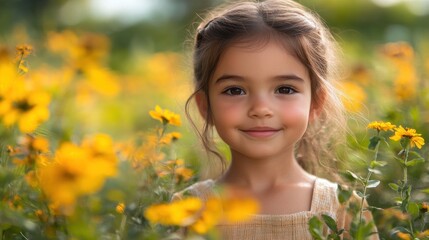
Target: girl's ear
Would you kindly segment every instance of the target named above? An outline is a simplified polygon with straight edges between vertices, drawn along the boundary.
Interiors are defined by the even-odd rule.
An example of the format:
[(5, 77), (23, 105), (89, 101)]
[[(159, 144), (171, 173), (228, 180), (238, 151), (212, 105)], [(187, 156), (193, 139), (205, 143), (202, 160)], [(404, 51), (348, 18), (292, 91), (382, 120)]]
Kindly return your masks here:
[(318, 94), (317, 95), (311, 105), (310, 116), (309, 122), (311, 123), (312, 122), (319, 117), (323, 110), (323, 109), (325, 102), (326, 97), (326, 93), (319, 90)]
[(205, 119), (203, 120), (207, 120), (208, 102), (207, 102), (208, 100), (206, 95), (203, 91), (199, 91), (195, 94), (195, 98), (197, 105), (199, 111), (201, 116)]

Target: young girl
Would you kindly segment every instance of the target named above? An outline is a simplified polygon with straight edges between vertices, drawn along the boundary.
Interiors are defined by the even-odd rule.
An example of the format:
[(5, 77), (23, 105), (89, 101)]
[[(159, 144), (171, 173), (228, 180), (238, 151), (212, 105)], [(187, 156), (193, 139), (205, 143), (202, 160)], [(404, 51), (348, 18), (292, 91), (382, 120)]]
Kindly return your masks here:
[[(333, 217), (341, 228), (348, 228), (350, 219), (345, 209), (337, 200), (337, 184), (317, 176), (324, 172), (320, 164), (335, 149), (328, 149), (332, 135), (344, 126), (342, 106), (333, 83), (334, 61), (334, 41), (329, 32), (319, 19), (302, 6), (290, 0), (269, 0), (261, 2), (239, 2), (214, 11), (198, 27), (194, 45), (194, 69), (195, 91), (188, 100), (187, 107), (191, 100), (195, 99), (199, 110), (206, 123), (200, 135), (206, 149), (220, 157), (212, 143), (212, 127), (230, 148), (231, 160), (229, 168), (219, 179), (201, 181), (174, 195), (173, 199), (181, 198), (185, 192), (206, 199), (213, 191), (214, 186), (224, 186), (247, 193), (259, 202), (260, 212), (248, 222), (237, 224), (224, 224), (218, 226), (223, 239), (311, 239), (308, 224), (311, 217), (325, 213)], [(370, 212), (366, 212), (367, 221), (372, 220)], [(332, 168), (323, 175), (334, 175)], [(371, 238), (378, 239), (375, 233)]]

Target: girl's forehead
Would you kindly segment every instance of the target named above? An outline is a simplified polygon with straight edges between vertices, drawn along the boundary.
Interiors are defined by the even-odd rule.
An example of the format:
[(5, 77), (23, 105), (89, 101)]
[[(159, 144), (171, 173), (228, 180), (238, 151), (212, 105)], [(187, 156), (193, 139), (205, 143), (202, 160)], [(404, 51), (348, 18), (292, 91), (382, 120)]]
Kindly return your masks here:
[(275, 39), (270, 39), (267, 41), (240, 41), (232, 43), (226, 48), (220, 57), (213, 77), (220, 74), (237, 74), (263, 76), (286, 74), (290, 74), (293, 73), (308, 78), (308, 72), (306, 67), (301, 62), (298, 57), (285, 46), (282, 42)]
[[(287, 62), (292, 62), (296, 65), (303, 65), (301, 67), (307, 69), (304, 65), (296, 55), (294, 51), (291, 51), (289, 47), (285, 46), (284, 42), (274, 39), (270, 39), (263, 41), (259, 40), (251, 41), (248, 40), (244, 41), (237, 41), (232, 43), (227, 47), (224, 50), (222, 54), (219, 59), (217, 66), (217, 68), (229, 68), (233, 67), (237, 65), (243, 65), (255, 63), (266, 64), (276, 64), (276, 61)], [(288, 68), (288, 66), (284, 66), (284, 68)]]
[(281, 48), (289, 54), (295, 56), (296, 54), (293, 46), (292, 48), (293, 42), (297, 40), (287, 35), (278, 33), (273, 31), (267, 31), (262, 31), (257, 33), (246, 35), (233, 39), (227, 44), (225, 49), (232, 48), (230, 47), (240, 48), (244, 50), (252, 51), (256, 51), (264, 49), (267, 45), (274, 44)]

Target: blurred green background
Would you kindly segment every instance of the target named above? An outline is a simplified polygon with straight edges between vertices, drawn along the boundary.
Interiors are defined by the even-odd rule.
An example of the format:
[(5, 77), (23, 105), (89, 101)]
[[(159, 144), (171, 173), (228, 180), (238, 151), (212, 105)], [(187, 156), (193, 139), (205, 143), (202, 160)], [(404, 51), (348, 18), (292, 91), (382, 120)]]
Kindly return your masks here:
[[(39, 38), (48, 31), (67, 29), (82, 31), (100, 32), (105, 34), (112, 40), (112, 51), (111, 66), (115, 69), (124, 69), (133, 56), (141, 51), (149, 52), (168, 51), (183, 51), (183, 42), (190, 38), (196, 26), (194, 22), (199, 20), (199, 15), (203, 15), (205, 11), (226, 1), (216, 0), (126, 0), (119, 1), (107, 0), (0, 0), (0, 40), (4, 41), (17, 26), (24, 26), (32, 39)], [(429, 0), (423, 0), (316, 0), (301, 0), (299, 2), (321, 15), (338, 39), (346, 45), (349, 43), (363, 49), (374, 44), (402, 40), (408, 41), (413, 43), (427, 37), (429, 29)]]

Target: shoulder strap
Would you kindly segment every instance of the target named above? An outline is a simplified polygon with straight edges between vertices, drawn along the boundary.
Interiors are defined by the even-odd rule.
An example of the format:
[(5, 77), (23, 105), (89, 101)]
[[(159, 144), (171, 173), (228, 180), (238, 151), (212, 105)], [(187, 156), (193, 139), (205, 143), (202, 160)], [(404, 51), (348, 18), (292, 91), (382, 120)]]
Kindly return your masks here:
[(209, 180), (206, 180), (195, 183), (192, 185), (179, 192), (175, 193), (172, 198), (172, 200), (181, 199), (187, 196), (194, 196), (202, 199), (203, 200), (207, 200), (209, 196), (213, 194), (214, 192), (213, 190), (215, 185), (214, 181), (211, 179), (207, 179)]
[(332, 213), (336, 212), (336, 211), (339, 206), (337, 195), (337, 184), (322, 178), (317, 178), (315, 183), (312, 202), (312, 206), (311, 211), (318, 213)]

